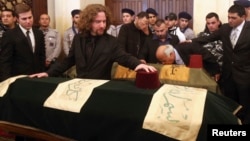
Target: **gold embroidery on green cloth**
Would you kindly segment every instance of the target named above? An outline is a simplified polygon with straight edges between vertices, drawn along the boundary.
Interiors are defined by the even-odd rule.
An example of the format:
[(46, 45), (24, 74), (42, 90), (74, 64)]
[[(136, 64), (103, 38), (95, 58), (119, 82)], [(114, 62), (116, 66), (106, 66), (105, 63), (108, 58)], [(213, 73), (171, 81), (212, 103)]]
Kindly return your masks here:
[(120, 65), (118, 65), (115, 72), (114, 78), (119, 79), (119, 78), (123, 78), (134, 79), (136, 76), (136, 72), (135, 71)]
[(165, 65), (160, 69), (159, 78), (161, 80), (165, 79), (179, 81), (188, 82), (189, 78), (190, 68), (189, 68), (184, 65)]

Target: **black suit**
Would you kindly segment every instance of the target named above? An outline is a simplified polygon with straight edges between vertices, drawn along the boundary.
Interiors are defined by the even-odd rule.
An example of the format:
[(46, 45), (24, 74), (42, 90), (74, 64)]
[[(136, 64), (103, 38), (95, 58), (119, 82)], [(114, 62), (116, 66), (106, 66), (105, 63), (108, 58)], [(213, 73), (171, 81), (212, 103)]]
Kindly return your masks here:
[[(134, 22), (131, 23), (122, 25), (120, 31), (119, 30), (118, 40), (120, 47), (121, 47), (128, 53), (129, 53), (138, 58), (138, 55), (139, 51), (142, 47), (145, 41), (146, 37), (152, 35), (151, 33), (151, 31), (149, 35), (147, 35), (142, 31), (137, 28), (136, 27), (134, 23)], [(150, 29), (148, 30), (150, 31)]]
[(1, 48), (2, 48), (0, 55), (0, 81), (8, 78), (14, 76), (23, 74), (27, 75), (40, 72), (45, 70), (45, 45), (43, 32), (35, 28), (32, 28), (34, 34), (35, 40), (35, 52), (33, 53), (26, 37), (19, 26), (17, 26), (13, 29), (9, 30), (8, 31), (4, 33), (1, 44)]
[(81, 78), (98, 79), (111, 79), (111, 72), (112, 66), (114, 62), (117, 62), (122, 65), (130, 68), (133, 69), (138, 65), (141, 63), (138, 59), (127, 53), (120, 47), (118, 45), (117, 39), (111, 35), (105, 34), (101, 36), (100, 36), (94, 40), (94, 48), (92, 56), (87, 60), (86, 53), (86, 46), (89, 39), (88, 38), (90, 37), (83, 37), (83, 35), (77, 34), (79, 35), (75, 35), (73, 40), (71, 50), (70, 48), (69, 54), (61, 63), (57, 63), (50, 68), (47, 72), (50, 76), (57, 76), (61, 74), (69, 68), (74, 65), (76, 65), (76, 67), (77, 77)]
[[(233, 28), (228, 25), (230, 24), (225, 24), (221, 26), (219, 30), (207, 37), (203, 37), (192, 40), (195, 42), (198, 42), (203, 44), (211, 41), (220, 40), (223, 42), (223, 48), (224, 52), (223, 54), (222, 77), (221, 82), (224, 92), (225, 95), (233, 99), (241, 104), (246, 108), (249, 110), (249, 116), (250, 114), (250, 34), (249, 36), (250, 30), (250, 22), (246, 22), (243, 27), (238, 39), (234, 48), (232, 46), (230, 39), (230, 34)], [(248, 123), (250, 123), (250, 116), (247, 118), (249, 119)]]
[(198, 54), (202, 55), (203, 66), (208, 73), (213, 76), (220, 73), (220, 69), (219, 65), (216, 60), (216, 59), (208, 50), (204, 48), (200, 45), (196, 43), (181, 43), (183, 44), (178, 44), (175, 46), (174, 47), (180, 56), (186, 66), (188, 66), (190, 61), (190, 55), (194, 54)]
[[(156, 51), (158, 47), (162, 44), (159, 40), (154, 34), (153, 36), (151, 36), (147, 37), (144, 44), (139, 53), (139, 54), (138, 58), (141, 59), (145, 60), (148, 63), (159, 63), (159, 62), (156, 57)], [(178, 44), (180, 42), (178, 36), (174, 35), (168, 35), (167, 40), (168, 43), (174, 46)]]

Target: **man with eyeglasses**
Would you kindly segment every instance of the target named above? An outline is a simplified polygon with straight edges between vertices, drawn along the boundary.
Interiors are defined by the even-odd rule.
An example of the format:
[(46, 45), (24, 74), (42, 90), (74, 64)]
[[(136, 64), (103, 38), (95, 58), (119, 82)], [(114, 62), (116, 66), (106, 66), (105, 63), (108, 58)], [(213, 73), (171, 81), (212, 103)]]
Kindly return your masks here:
[(154, 30), (153, 26), (154, 26), (157, 19), (158, 13), (154, 10), (156, 9), (150, 8), (149, 7), (146, 11), (147, 14), (148, 12), (149, 20), (149, 27), (152, 33), (153, 34), (154, 34)]

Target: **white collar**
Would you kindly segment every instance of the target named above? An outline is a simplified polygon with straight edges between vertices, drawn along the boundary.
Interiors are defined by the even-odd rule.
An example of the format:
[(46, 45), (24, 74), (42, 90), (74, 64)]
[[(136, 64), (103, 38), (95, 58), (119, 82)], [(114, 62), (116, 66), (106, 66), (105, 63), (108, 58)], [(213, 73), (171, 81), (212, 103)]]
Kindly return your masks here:
[(235, 29), (236, 29), (240, 32), (241, 32), (245, 23), (245, 19), (241, 24), (234, 28)]
[(184, 65), (184, 63), (177, 50), (175, 49), (174, 48), (175, 56), (175, 60), (176, 64), (180, 65)]
[[(20, 28), (25, 35), (26, 35), (26, 32), (29, 31), (20, 25), (19, 26)], [(29, 29), (30, 33), (34, 33), (33, 32), (32, 28)]]

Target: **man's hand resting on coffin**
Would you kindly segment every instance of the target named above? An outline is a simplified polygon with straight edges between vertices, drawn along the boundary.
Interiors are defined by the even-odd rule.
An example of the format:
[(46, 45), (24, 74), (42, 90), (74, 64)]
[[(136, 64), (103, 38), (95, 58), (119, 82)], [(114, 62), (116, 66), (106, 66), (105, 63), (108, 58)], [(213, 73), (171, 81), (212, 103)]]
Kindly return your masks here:
[(134, 70), (134, 71), (145, 70), (147, 72), (154, 72), (158, 70), (155, 68), (155, 67), (144, 64), (139, 64)]
[(30, 75), (28, 76), (31, 78), (37, 78), (48, 77), (48, 74), (45, 72), (41, 72), (43, 73), (38, 73)]

